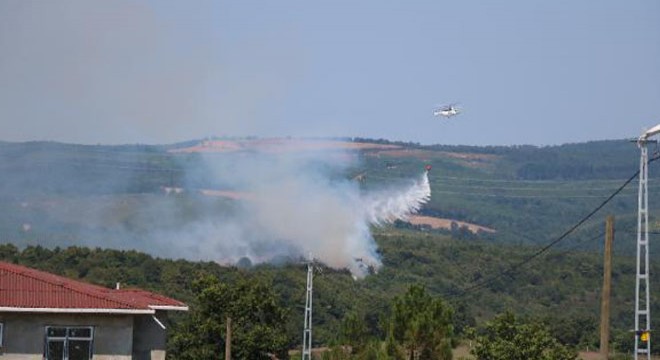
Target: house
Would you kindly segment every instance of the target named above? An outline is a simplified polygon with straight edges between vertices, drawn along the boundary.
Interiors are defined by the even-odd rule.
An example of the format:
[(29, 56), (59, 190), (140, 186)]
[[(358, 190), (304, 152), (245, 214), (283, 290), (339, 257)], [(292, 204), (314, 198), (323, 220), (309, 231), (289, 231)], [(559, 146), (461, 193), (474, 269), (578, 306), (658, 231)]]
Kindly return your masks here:
[(165, 320), (169, 311), (187, 311), (188, 307), (182, 302), (143, 290), (135, 289), (111, 289), (82, 282), (10, 263), (0, 262), (0, 359), (45, 360), (115, 360), (136, 359), (165, 360), (166, 332)]

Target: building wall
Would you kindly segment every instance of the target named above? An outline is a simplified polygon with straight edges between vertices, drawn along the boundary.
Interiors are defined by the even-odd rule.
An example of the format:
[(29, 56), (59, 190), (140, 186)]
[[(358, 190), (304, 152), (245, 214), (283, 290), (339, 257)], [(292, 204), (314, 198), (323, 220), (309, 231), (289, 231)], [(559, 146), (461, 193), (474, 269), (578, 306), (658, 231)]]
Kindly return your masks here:
[(7, 313), (1, 313), (0, 322), (4, 323), (3, 346), (0, 351), (0, 360), (39, 360), (43, 359), (46, 326), (94, 326), (93, 354), (94, 360), (130, 360), (132, 355), (133, 341), (133, 315), (68, 314)]
[[(154, 319), (151, 315), (140, 315), (134, 317), (133, 347), (133, 360), (165, 360), (166, 346), (166, 329), (163, 329)], [(165, 311), (157, 311), (155, 315), (158, 320), (165, 326), (168, 314)]]

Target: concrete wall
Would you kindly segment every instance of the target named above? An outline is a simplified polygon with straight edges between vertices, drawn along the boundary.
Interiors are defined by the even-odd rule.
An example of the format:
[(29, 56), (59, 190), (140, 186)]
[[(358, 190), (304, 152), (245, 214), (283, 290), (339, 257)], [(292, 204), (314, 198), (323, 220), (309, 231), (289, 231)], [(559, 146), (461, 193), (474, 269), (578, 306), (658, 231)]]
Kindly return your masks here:
[(93, 354), (94, 360), (128, 360), (132, 358), (133, 338), (133, 327), (134, 321), (132, 315), (65, 314), (0, 313), (0, 322), (4, 322), (3, 346), (0, 350), (0, 360), (39, 360), (43, 359), (46, 326), (94, 326)]
[[(151, 315), (139, 315), (134, 317), (133, 347), (133, 360), (165, 360), (166, 340), (166, 330), (161, 327), (154, 319)], [(157, 311), (155, 315), (158, 320), (165, 325), (167, 318), (167, 313), (164, 311)]]

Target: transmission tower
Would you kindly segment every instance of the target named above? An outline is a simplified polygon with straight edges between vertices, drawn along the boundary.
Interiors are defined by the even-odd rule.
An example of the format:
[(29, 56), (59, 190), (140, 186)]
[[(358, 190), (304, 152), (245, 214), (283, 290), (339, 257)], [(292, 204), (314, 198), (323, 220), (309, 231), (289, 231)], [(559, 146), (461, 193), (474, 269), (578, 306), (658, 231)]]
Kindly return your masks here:
[(307, 277), (306, 294), (305, 315), (304, 324), (303, 339), (302, 360), (311, 360), (312, 336), (312, 306), (313, 284), (313, 259), (310, 255), (310, 259), (307, 265)]
[(635, 300), (635, 347), (634, 352), (636, 360), (638, 359), (640, 354), (650, 360), (650, 340), (647, 335), (642, 337), (650, 328), (649, 289), (649, 273), (648, 228), (648, 153), (646, 140), (639, 140), (639, 146), (641, 151), (639, 179), (638, 202), (638, 220), (637, 243), (637, 262)]
[(638, 143), (641, 152), (640, 161), (639, 181), (638, 198), (638, 220), (637, 243), (637, 263), (635, 297), (635, 323), (634, 334), (635, 338), (634, 351), (634, 359), (639, 360), (641, 354), (641, 358), (651, 359), (651, 344), (650, 333), (651, 327), (650, 322), (651, 316), (650, 312), (649, 269), (648, 205), (648, 152), (647, 145), (649, 141), (648, 138), (660, 132), (660, 124), (647, 131), (640, 136)]

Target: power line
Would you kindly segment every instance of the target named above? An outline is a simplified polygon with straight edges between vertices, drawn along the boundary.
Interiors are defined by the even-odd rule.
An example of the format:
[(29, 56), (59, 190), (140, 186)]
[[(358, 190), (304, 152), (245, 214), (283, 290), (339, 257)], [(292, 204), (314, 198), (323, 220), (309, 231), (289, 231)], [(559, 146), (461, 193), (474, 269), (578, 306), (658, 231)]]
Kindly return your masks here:
[(565, 250), (558, 253), (557, 255), (561, 256), (564, 255), (568, 254), (574, 251), (580, 246), (591, 242), (600, 239), (602, 239), (606, 232), (602, 231), (597, 234), (597, 235), (590, 238), (586, 240), (580, 241), (579, 241), (575, 244), (569, 248)]
[(540, 184), (544, 183), (555, 184), (573, 184), (576, 182), (590, 183), (595, 182), (604, 182), (617, 183), (626, 179), (598, 179), (576, 180), (528, 180), (506, 179), (487, 179), (468, 177), (462, 177), (442, 176), (438, 179), (443, 179), (454, 180), (464, 182), (464, 181), (481, 182), (508, 183), (525, 184), (525, 183), (532, 184)]
[[(627, 179), (597, 179), (575, 180), (532, 180), (510, 179), (492, 179), (484, 178), (466, 177), (444, 176), (433, 176), (432, 181), (455, 181), (463, 183), (467, 182), (498, 183), (523, 184), (553, 184), (570, 186), (576, 183), (583, 183), (587, 184), (592, 183), (609, 183), (616, 184)], [(379, 172), (372, 172), (367, 173), (367, 176), (372, 178), (387, 179), (391, 179), (394, 177), (390, 174), (382, 174)], [(403, 173), (399, 178), (407, 178)]]
[[(463, 196), (484, 197), (509, 198), (527, 198), (531, 199), (536, 198), (553, 198), (551, 199), (560, 198), (602, 198), (602, 195), (559, 195), (561, 194), (553, 195), (527, 195), (505, 194), (498, 194), (476, 193), (469, 193), (454, 191), (437, 191), (437, 190), (432, 193), (450, 194)], [(626, 194), (630, 196), (634, 194)]]
[[(556, 239), (552, 241), (542, 248), (530, 256), (517, 263), (514, 264), (504, 271), (502, 271), (480, 282), (477, 282), (472, 285), (462, 289), (458, 293), (450, 294), (450, 297), (455, 297), (464, 295), (480, 289), (493, 283), (494, 281), (512, 273), (529, 262), (538, 257), (563, 240), (588, 220), (608, 203), (626, 187), (633, 180), (638, 176), (640, 171), (638, 169), (630, 178), (623, 183), (620, 187), (604, 200), (601, 204), (596, 207), (573, 226), (567, 230)], [(655, 156), (648, 161), (649, 164), (659, 158), (659, 156)]]
[[(660, 232), (656, 231), (649, 231), (648, 234), (651, 235), (660, 235)], [(636, 236), (637, 232), (635, 231), (621, 231), (622, 233), (631, 234), (635, 234)]]
[[(470, 178), (459, 178), (455, 177), (451, 179), (461, 180), (463, 183), (444, 183), (444, 178), (438, 179), (432, 179), (432, 185), (441, 187), (444, 190), (434, 190), (434, 194), (441, 194), (491, 198), (528, 198), (532, 199), (539, 198), (602, 198), (604, 195), (595, 195), (606, 191), (611, 191), (615, 189), (614, 186), (607, 186), (606, 182), (611, 182), (612, 180), (574, 181), (562, 182), (524, 181), (492, 180), (501, 184), (491, 186), (488, 184), (491, 180), (483, 180), (485, 183), (469, 183)], [(371, 178), (392, 180), (392, 177), (378, 176), (371, 176), (367, 175), (367, 178)], [(633, 193), (624, 194), (628, 196), (637, 195)], [(508, 186), (504, 183), (516, 184), (512, 186)], [(544, 183), (549, 185), (540, 187)], [(654, 187), (660, 188), (660, 184)], [(540, 185), (534, 187), (532, 184)]]
[[(611, 191), (616, 188), (614, 186), (604, 187), (589, 187), (585, 186), (584, 188), (578, 187), (574, 184), (568, 183), (565, 185), (554, 187), (514, 187), (492, 186), (465, 184), (450, 184), (440, 183), (439, 186), (448, 187), (468, 188), (477, 189), (511, 191), (537, 191), (541, 192), (564, 191)], [(433, 185), (437, 185), (439, 182), (432, 182)], [(660, 188), (660, 185), (656, 185), (655, 188)]]
[[(73, 167), (86, 169), (109, 169), (133, 171), (158, 172), (178, 172), (180, 173), (185, 172), (185, 169), (181, 168), (145, 165), (143, 162), (104, 162), (94, 161), (86, 162), (78, 161), (68, 162), (68, 165)], [(29, 166), (33, 168), (38, 167), (43, 167), (47, 168), (59, 164), (55, 162), (48, 162), (39, 161), (35, 162), (31, 162)], [(12, 169), (9, 167), (3, 167), (4, 170)]]

